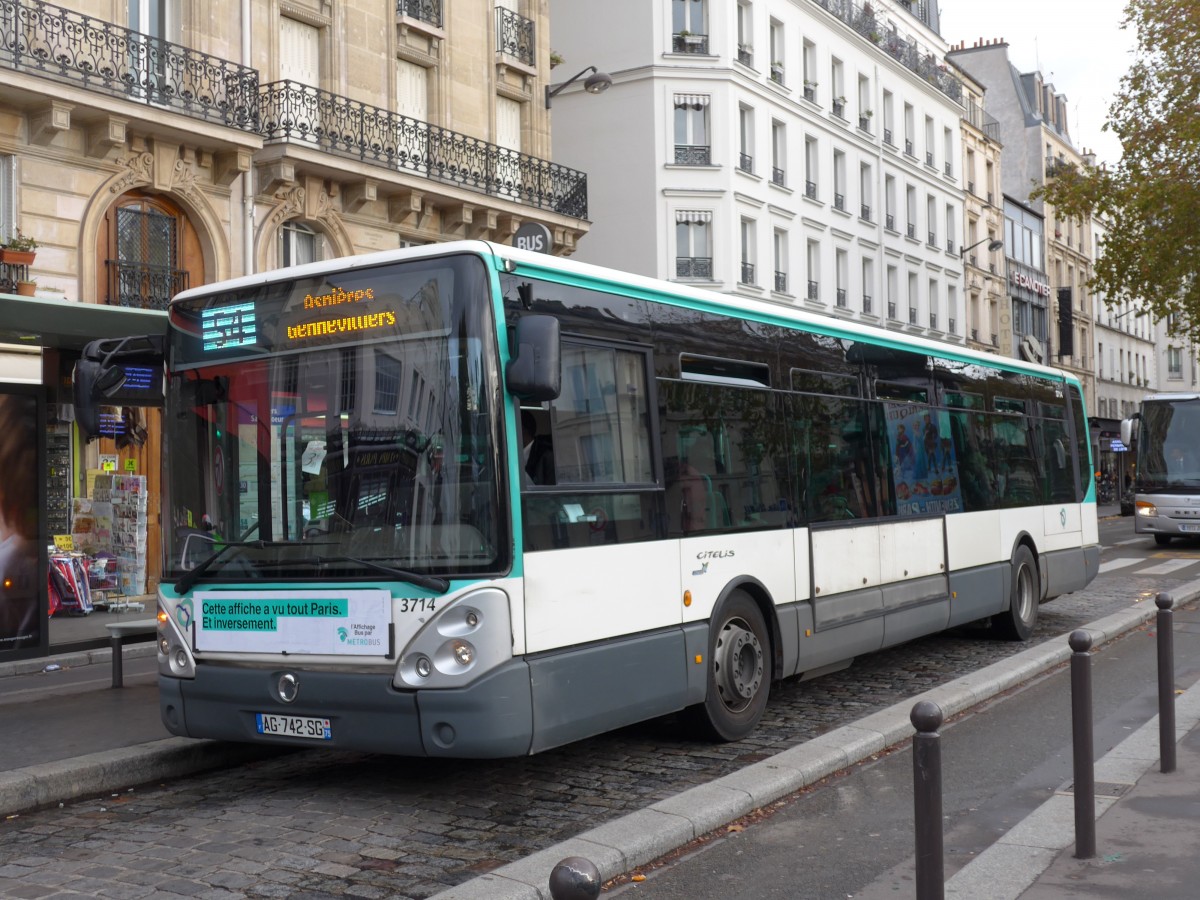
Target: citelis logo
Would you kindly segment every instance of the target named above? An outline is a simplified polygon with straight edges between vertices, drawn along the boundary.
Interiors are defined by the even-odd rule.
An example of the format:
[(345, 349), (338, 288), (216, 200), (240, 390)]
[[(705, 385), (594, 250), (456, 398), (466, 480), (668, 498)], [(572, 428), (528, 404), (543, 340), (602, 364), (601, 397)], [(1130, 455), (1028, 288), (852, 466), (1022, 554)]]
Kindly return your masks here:
[(347, 641), (349, 633), (346, 627), (340, 627), (336, 630), (340, 641), (344, 643)]

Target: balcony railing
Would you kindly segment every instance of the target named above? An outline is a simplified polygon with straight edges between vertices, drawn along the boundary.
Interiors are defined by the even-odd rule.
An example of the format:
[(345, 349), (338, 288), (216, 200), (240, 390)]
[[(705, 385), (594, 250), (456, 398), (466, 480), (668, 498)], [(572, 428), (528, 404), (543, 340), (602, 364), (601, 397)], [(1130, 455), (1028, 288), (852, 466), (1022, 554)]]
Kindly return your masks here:
[(675, 145), (675, 164), (680, 165), (706, 166), (711, 164), (711, 148), (706, 145)]
[(707, 34), (675, 33), (672, 37), (672, 51), (676, 53), (687, 53), (707, 55), (708, 51), (709, 38)]
[(587, 181), (584, 173), (404, 116), (291, 81), (267, 83), (260, 88), (261, 133), (266, 141), (289, 141), (393, 170), (413, 172), (434, 180), (578, 218), (587, 218)]
[(937, 240), (936, 233), (931, 230), (928, 234), (928, 238), (927, 242), (929, 246), (934, 247), (937, 245)]
[(814, 280), (809, 280), (807, 283), (807, 298), (810, 300), (815, 301), (819, 300), (819, 283)]
[(110, 259), (105, 261), (108, 278), (108, 292), (107, 301), (108, 305), (166, 311), (172, 296), (189, 287), (189, 272), (168, 267)]
[(508, 9), (497, 6), (496, 11), (496, 27), (497, 31), (496, 42), (498, 52), (514, 58), (529, 66), (535, 65), (535, 41), (534, 22)]
[(895, 232), (895, 219), (894, 214), (888, 213), (885, 217), (885, 228), (889, 231)]
[(817, 200), (817, 186), (815, 182), (806, 180), (805, 185), (805, 196), (810, 199)]
[(770, 80), (778, 84), (783, 85), (784, 83), (784, 69), (782, 65), (778, 65), (772, 64), (770, 71)]
[(834, 195), (834, 200), (833, 204), (835, 209), (845, 211), (845, 198), (843, 194), (835, 192)]
[(916, 228), (915, 224), (911, 223), (907, 225), (907, 237), (911, 239), (915, 239)]
[(782, 187), (786, 186), (785, 170), (778, 167), (772, 167), (772, 183)]
[(873, 309), (873, 303), (871, 295), (865, 294), (862, 297), (862, 311), (867, 314), (871, 314)]
[(888, 128), (884, 128), (883, 133), (883, 140), (886, 145), (894, 147), (895, 146), (894, 142), (892, 129)]
[(397, 14), (420, 20), (438, 28), (442, 27), (442, 0), (397, 0)]
[(887, 314), (889, 319), (896, 319), (897, 313), (897, 307), (895, 301), (888, 301), (887, 306)]
[[(885, 27), (869, 2), (857, 3), (852, 0), (815, 0), (815, 2), (846, 23), (865, 39), (874, 43), (893, 58), (955, 100), (962, 100), (962, 84), (939, 63), (936, 56), (924, 50), (916, 42), (905, 39), (896, 31)], [(928, 25), (931, 25), (929, 7), (925, 0), (900, 0), (903, 7)]]
[(753, 58), (752, 46), (743, 44), (738, 46), (737, 53), (737, 58), (740, 63), (748, 67), (752, 66)]
[(751, 285), (756, 285), (755, 274), (755, 264), (743, 260), (740, 267), (741, 271), (740, 276), (740, 280), (742, 284)]
[(841, 99), (834, 99), (832, 103), (832, 111), (834, 116), (845, 119), (845, 101)]
[(871, 117), (866, 115), (860, 115), (858, 119), (858, 125), (859, 129), (866, 132), (870, 132)]
[(909, 324), (916, 325), (918, 320), (918, 310), (913, 307), (909, 307)]
[(955, 318), (948, 318), (948, 330), (950, 334), (957, 334), (957, 323)]
[(810, 102), (816, 102), (816, 86), (807, 84), (803, 88), (803, 95), (806, 100)]
[(753, 173), (753, 157), (747, 153), (741, 152), (739, 155), (739, 159), (738, 168), (747, 173)]
[(860, 218), (865, 221), (870, 222), (871, 220), (871, 206), (862, 203), (860, 211)]
[(843, 288), (837, 288), (836, 291), (835, 298), (836, 306), (840, 308), (847, 308), (847, 291)]
[(711, 279), (713, 274), (712, 257), (676, 257), (676, 278)]
[(955, 254), (956, 250), (955, 243), (953, 239), (948, 239), (946, 243), (946, 252), (950, 254)]
[(930, 328), (934, 330), (938, 329), (938, 317), (936, 313), (931, 313), (929, 319), (930, 317)]
[(781, 293), (787, 293), (787, 273), (785, 272), (776, 270), (774, 273), (774, 291)]
[(0, 0), (0, 67), (30, 72), (56, 81), (79, 85), (83, 88), (178, 112), (184, 115), (253, 132), (257, 125), (257, 93), (260, 79), (257, 70), (37, 0)]
[(906, 138), (904, 144), (904, 153), (909, 156), (915, 158), (914, 149), (913, 143), (911, 139)]
[(934, 155), (932, 151), (927, 151), (925, 157), (925, 161), (926, 165), (930, 167), (934, 167)]

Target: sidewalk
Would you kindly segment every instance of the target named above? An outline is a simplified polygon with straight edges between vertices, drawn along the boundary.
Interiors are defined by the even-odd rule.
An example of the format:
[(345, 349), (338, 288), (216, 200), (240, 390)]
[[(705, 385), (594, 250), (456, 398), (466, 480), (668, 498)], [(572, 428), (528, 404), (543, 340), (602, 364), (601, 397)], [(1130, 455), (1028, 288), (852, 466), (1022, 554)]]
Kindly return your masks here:
[(1200, 817), (1200, 687), (1180, 695), (1176, 700), (1177, 771), (1165, 775), (1160, 771), (1159, 720), (1157, 715), (1095, 764), (1096, 857), (1086, 860), (1075, 859), (1074, 799), (1068, 785), (947, 881), (945, 897), (977, 900), (1056, 900), (1060, 898), (1113, 897), (1195, 898), (1200, 880), (1200, 856), (1195, 851), (1195, 829)]

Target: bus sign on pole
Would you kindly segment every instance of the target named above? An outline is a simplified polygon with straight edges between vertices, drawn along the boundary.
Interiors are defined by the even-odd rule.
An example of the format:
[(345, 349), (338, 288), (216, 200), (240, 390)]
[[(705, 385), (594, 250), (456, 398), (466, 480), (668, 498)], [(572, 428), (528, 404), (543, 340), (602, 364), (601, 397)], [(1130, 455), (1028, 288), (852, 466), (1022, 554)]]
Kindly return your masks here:
[(513, 245), (519, 249), (545, 253), (550, 253), (552, 246), (552, 238), (549, 229), (543, 224), (536, 222), (526, 222), (520, 226), (514, 234)]

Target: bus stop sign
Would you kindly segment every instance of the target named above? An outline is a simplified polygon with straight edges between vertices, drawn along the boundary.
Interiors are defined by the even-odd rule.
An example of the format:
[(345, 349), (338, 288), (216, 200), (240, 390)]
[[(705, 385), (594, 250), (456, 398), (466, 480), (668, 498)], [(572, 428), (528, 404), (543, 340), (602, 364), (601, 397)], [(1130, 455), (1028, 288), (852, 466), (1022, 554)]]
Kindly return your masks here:
[(513, 245), (519, 249), (547, 253), (551, 252), (552, 244), (552, 239), (550, 231), (545, 225), (535, 222), (526, 222), (520, 226), (514, 234)]

